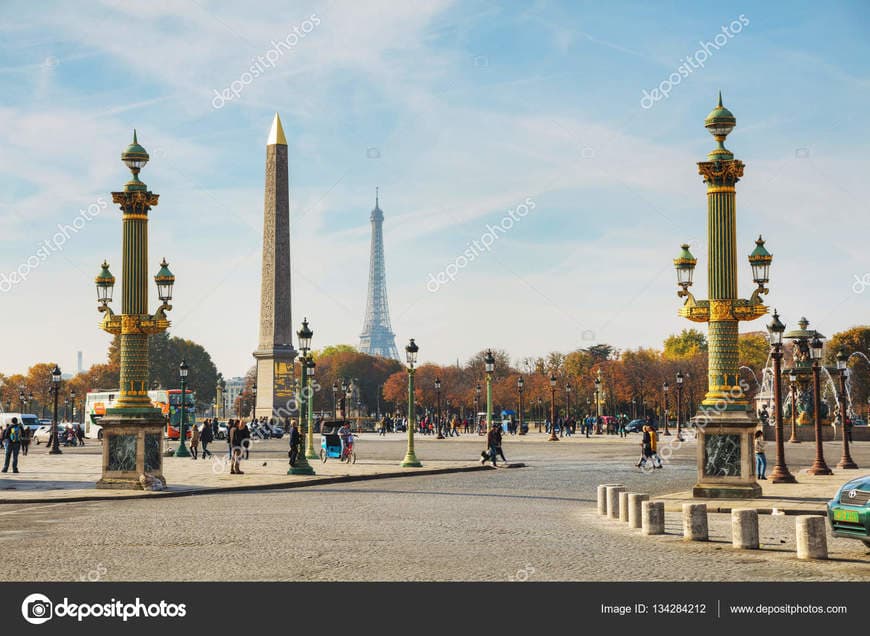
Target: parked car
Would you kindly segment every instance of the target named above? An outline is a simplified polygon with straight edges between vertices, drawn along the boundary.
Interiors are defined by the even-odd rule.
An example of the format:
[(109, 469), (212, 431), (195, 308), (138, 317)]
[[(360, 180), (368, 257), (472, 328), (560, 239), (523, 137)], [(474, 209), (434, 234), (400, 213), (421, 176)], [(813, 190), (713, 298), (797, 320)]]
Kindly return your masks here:
[(228, 433), (228, 426), (226, 422), (218, 422), (218, 428), (216, 436), (216, 439), (221, 440), (226, 440)]
[(827, 505), (827, 515), (834, 536), (862, 540), (870, 549), (870, 474), (847, 482), (841, 487), (834, 498)]
[(642, 432), (643, 426), (646, 425), (646, 421), (642, 419), (634, 419), (629, 422), (625, 427), (625, 432), (628, 433), (638, 432)]
[(37, 445), (43, 442), (48, 443), (51, 433), (51, 425), (42, 424), (34, 431), (32, 439)]

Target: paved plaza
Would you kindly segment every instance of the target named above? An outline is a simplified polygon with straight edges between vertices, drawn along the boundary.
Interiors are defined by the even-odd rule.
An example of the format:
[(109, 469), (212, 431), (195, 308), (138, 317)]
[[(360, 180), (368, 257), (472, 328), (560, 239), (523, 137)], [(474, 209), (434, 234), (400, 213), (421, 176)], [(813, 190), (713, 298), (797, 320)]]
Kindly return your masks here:
[[(203, 493), (196, 496), (57, 503), (6, 503), (0, 507), (0, 539), (5, 556), (0, 569), (3, 580), (171, 580), (175, 581), (310, 580), (443, 580), (447, 581), (648, 580), (770, 581), (777, 580), (870, 580), (870, 555), (861, 542), (828, 537), (831, 559), (826, 562), (799, 562), (794, 555), (794, 516), (760, 515), (761, 551), (734, 552), (730, 545), (730, 515), (710, 513), (710, 543), (682, 542), (679, 513), (667, 513), (666, 535), (648, 537), (597, 515), (595, 487), (600, 483), (620, 482), (629, 489), (659, 497), (687, 491), (696, 478), (694, 441), (683, 444), (663, 468), (646, 474), (635, 467), (639, 438), (596, 437), (547, 442), (544, 434), (533, 433), (526, 437), (506, 437), (506, 457), (525, 468), (426, 475), (395, 469), (404, 452), (404, 435), (361, 436), (359, 463), (349, 467), (332, 462), (313, 464), (320, 473), (397, 472), (408, 476), (280, 490)], [(474, 434), (455, 439), (417, 438), (418, 455), (425, 467), (474, 467), (483, 441)], [(238, 482), (286, 473), (286, 443), (278, 440), (256, 444)], [(3, 487), (33, 479), (27, 468), (52, 460), (66, 463), (96, 461), (96, 444), (51, 458), (38, 446), (22, 462), (22, 474), (4, 476)], [(184, 473), (217, 483), (236, 475), (205, 475), (206, 462), (166, 458), (165, 471), (171, 486)], [(811, 464), (813, 445), (787, 446), (790, 466), (802, 482), (810, 483), (801, 471)], [(858, 443), (854, 450), (855, 460), (870, 473), (870, 444)], [(826, 444), (829, 461), (835, 464), (839, 445)], [(68, 478), (85, 490), (81, 475)], [(830, 495), (843, 479), (834, 475)], [(4, 498), (24, 492), (4, 490)]]

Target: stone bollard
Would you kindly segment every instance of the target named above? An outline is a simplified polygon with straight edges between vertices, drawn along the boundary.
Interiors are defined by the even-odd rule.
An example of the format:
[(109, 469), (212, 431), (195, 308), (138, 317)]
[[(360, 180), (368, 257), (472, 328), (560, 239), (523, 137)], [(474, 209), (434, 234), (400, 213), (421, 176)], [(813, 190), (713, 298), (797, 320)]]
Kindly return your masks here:
[(619, 521), (627, 523), (628, 521), (629, 512), (628, 503), (628, 499), (629, 493), (625, 491), (619, 493)]
[(709, 540), (707, 509), (706, 504), (697, 504), (685, 503), (683, 506), (683, 536), (685, 540), (692, 541), (705, 541)]
[(622, 485), (614, 485), (610, 486), (607, 486), (607, 515), (609, 519), (619, 520), (619, 493), (624, 491), (625, 487)]
[(828, 558), (827, 542), (825, 518), (821, 516), (811, 515), (803, 515), (796, 518), (796, 535), (797, 555), (798, 559), (816, 559), (823, 560)]
[(737, 549), (750, 549), (754, 550), (759, 548), (759, 537), (758, 514), (755, 509), (734, 509), (732, 512), (732, 546)]
[(658, 501), (644, 501), (642, 504), (642, 534), (647, 535), (653, 535), (664, 534), (665, 519), (664, 502)]
[(602, 516), (607, 516), (607, 488), (610, 486), (618, 486), (621, 484), (602, 484), (597, 487), (597, 493), (598, 513)]
[(642, 503), (649, 500), (649, 495), (637, 493), (628, 493), (628, 524), (630, 528), (642, 528)]

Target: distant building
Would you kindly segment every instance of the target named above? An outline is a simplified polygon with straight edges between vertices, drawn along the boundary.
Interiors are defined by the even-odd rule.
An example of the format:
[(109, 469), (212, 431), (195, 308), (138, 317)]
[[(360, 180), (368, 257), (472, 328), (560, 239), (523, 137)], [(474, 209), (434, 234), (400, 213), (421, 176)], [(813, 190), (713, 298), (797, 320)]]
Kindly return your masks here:
[(84, 371), (83, 364), (83, 352), (78, 350), (77, 355), (77, 359), (76, 370), (77, 368), (76, 374), (81, 373)]
[(226, 416), (238, 417), (238, 413), (236, 411), (236, 401), (244, 389), (245, 383), (245, 378), (241, 377), (236, 377), (226, 381), (225, 395), (226, 397)]

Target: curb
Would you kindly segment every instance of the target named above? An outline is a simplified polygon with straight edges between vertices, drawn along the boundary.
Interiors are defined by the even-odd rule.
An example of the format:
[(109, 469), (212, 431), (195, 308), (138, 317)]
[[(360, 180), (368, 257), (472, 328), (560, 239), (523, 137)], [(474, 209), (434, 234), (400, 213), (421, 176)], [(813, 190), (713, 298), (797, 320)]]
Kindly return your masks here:
[[(425, 475), (436, 475), (467, 472), (498, 470), (490, 466), (471, 465), (473, 466), (426, 469), (410, 472), (394, 472), (363, 475), (345, 475), (330, 477), (316, 477), (310, 480), (279, 483), (226, 486), (207, 488), (188, 487), (184, 489), (157, 491), (141, 491), (125, 495), (115, 495), (77, 496), (62, 498), (52, 498), (48, 497), (21, 499), (0, 498), (0, 505), (23, 504), (72, 503), (157, 498), (172, 498), (189, 496), (221, 494), (239, 492), (291, 489), (334, 484)], [(505, 466), (505, 468), (521, 468), (526, 466), (522, 462)]]

